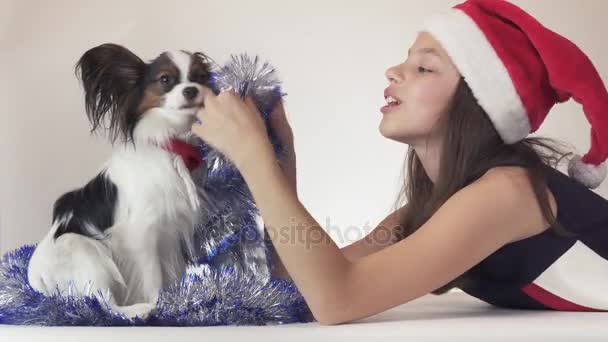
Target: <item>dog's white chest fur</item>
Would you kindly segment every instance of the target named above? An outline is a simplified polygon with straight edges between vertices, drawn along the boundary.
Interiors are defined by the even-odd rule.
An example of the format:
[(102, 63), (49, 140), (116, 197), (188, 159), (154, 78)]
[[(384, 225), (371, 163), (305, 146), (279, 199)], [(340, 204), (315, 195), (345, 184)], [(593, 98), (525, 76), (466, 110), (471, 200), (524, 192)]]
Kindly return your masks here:
[(140, 302), (145, 298), (136, 298), (135, 293), (145, 294), (146, 290), (141, 288), (139, 273), (136, 268), (146, 263), (145, 258), (159, 259), (163, 279), (161, 287), (165, 287), (180, 278), (186, 267), (183, 253), (192, 253), (192, 239), (197, 218), (197, 202), (193, 203), (191, 189), (195, 187), (180, 157), (157, 148), (149, 147), (138, 148), (136, 152), (129, 148), (115, 154), (107, 166), (108, 173), (119, 189), (115, 224), (109, 231), (109, 241), (112, 245), (112, 250), (116, 252), (114, 258), (121, 272), (126, 278), (127, 287), (135, 287), (129, 290), (125, 304)]
[[(198, 217), (197, 191), (182, 158), (158, 147), (141, 145), (135, 148), (129, 145), (117, 149), (103, 168), (108, 179), (116, 185), (117, 193), (114, 216), (114, 224), (104, 232), (97, 231), (98, 240), (76, 234), (65, 234), (54, 240), (53, 236), (60, 222), (55, 222), (46, 237), (41, 241), (32, 257), (29, 269), (30, 283), (41, 292), (50, 294), (56, 286), (61, 290), (66, 290), (71, 281), (81, 293), (111, 290), (113, 301), (118, 307), (140, 303), (155, 303), (159, 290), (179, 280), (185, 270), (188, 256), (193, 252), (192, 240)], [(88, 228), (94, 231), (97, 227)]]

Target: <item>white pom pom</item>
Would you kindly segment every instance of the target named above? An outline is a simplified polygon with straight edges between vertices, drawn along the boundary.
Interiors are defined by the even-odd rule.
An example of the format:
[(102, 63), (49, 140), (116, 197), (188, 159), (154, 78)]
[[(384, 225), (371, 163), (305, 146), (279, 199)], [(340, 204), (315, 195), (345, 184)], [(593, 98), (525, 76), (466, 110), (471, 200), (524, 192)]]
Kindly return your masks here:
[(607, 169), (606, 162), (601, 163), (603, 164), (596, 165), (584, 163), (580, 155), (575, 155), (570, 161), (568, 167), (568, 173), (572, 179), (573, 178), (577, 180), (587, 187), (593, 189), (598, 187), (607, 175)]

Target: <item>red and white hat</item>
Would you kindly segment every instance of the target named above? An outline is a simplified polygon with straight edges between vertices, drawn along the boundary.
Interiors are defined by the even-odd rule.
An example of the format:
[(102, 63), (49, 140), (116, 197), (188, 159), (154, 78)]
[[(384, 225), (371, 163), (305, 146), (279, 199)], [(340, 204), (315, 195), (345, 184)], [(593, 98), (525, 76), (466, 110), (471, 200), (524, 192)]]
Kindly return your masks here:
[(572, 159), (568, 168), (568, 174), (590, 188), (596, 188), (606, 176), (606, 160), (608, 156), (608, 94), (602, 80), (589, 58), (571, 41), (545, 27), (522, 9), (504, 0), (468, 0), (443, 13), (439, 13), (428, 18), (422, 30), (431, 34), (445, 49), (474, 94), (478, 102), (487, 113), (504, 142), (510, 144), (521, 140), (539, 128), (553, 105), (573, 99), (582, 105), (586, 116), (591, 125), (591, 148), (583, 157), (577, 156)]

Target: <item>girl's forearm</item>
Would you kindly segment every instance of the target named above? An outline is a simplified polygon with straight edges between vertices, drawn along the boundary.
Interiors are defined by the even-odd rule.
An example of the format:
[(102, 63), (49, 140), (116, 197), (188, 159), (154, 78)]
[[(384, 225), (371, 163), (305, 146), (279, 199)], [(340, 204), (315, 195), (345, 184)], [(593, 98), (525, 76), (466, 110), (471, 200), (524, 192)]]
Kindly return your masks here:
[(296, 158), (295, 151), (292, 143), (291, 145), (284, 147), (284, 152), (285, 150), (284, 156), (280, 163), (281, 167), (283, 170), (285, 175), (291, 187), (297, 196), (297, 179)]
[[(280, 163), (282, 169), (292, 189), (297, 197), (297, 179), (296, 158), (294, 149), (292, 144), (291, 146), (285, 147), (285, 153)], [(273, 262), (272, 269), (274, 276), (282, 278), (291, 279), (289, 273), (285, 267), (276, 250), (277, 249), (272, 249), (272, 258)], [(265, 229), (264, 234), (265, 238), (268, 238), (268, 233)]]
[(349, 269), (350, 264), (338, 247), (331, 238), (307, 211), (298, 199), (292, 186), (271, 153), (259, 153), (255, 162), (240, 168), (263, 218), (265, 227), (281, 259), (285, 265), (291, 277), (313, 311), (321, 312), (328, 306), (336, 306), (341, 299), (341, 295)]

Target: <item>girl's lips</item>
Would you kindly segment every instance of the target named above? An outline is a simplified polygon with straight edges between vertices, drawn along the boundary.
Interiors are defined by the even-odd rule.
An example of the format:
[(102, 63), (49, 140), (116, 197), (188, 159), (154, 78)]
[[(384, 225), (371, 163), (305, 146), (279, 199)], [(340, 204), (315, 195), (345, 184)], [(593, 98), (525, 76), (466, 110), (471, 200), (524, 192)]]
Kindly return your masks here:
[(382, 107), (381, 107), (380, 111), (384, 114), (386, 114), (397, 109), (401, 104), (388, 104)]
[(389, 87), (387, 87), (384, 92), (384, 98), (389, 103), (381, 108), (381, 112), (385, 114), (389, 112), (394, 110), (401, 105), (401, 100), (397, 98), (394, 94), (394, 90)]

